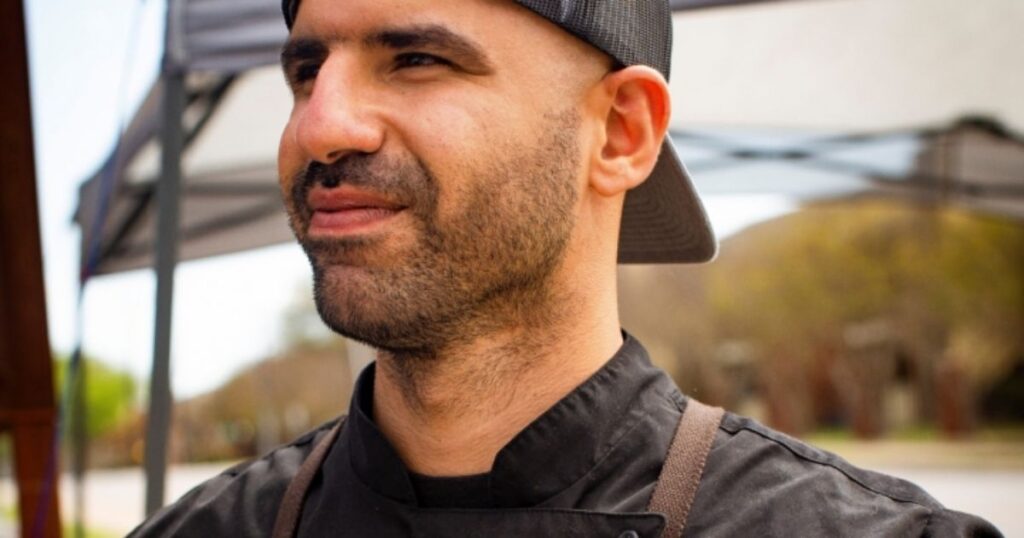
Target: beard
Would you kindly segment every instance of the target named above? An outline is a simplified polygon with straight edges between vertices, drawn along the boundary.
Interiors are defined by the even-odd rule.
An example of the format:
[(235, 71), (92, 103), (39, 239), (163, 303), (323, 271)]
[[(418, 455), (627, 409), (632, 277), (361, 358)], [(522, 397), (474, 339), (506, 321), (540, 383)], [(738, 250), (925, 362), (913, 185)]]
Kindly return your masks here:
[[(457, 342), (469, 342), (495, 331), (534, 327), (550, 321), (558, 302), (551, 278), (565, 256), (574, 223), (574, 208), (579, 194), (575, 183), (580, 164), (578, 141), (579, 118), (574, 111), (546, 117), (538, 140), (486, 146), (489, 150), (469, 163), (460, 163), (461, 178), (448, 184), (417, 158), (354, 153), (328, 165), (313, 162), (295, 180), (287, 201), (291, 225), (313, 268), (314, 298), (320, 318), (335, 332), (395, 355), (434, 356), (440, 350)], [(310, 238), (306, 235), (313, 211), (306, 204), (308, 191), (318, 183), (328, 188), (344, 183), (374, 191), (403, 206), (411, 224), (413, 241), (397, 251), (385, 251), (380, 237)], [(442, 196), (452, 196), (447, 214), (440, 213)]]

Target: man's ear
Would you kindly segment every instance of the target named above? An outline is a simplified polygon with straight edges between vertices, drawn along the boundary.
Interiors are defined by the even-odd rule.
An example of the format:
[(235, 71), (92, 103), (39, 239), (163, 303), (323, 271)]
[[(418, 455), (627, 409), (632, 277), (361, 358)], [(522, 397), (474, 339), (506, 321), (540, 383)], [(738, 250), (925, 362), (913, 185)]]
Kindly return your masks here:
[(590, 181), (592, 187), (602, 195), (613, 196), (622, 193), (642, 183), (651, 172), (656, 162), (669, 122), (671, 107), (667, 83), (659, 72), (647, 66), (631, 66), (607, 74), (601, 83), (605, 94), (610, 98), (604, 128), (604, 144), (592, 157), (594, 161)]

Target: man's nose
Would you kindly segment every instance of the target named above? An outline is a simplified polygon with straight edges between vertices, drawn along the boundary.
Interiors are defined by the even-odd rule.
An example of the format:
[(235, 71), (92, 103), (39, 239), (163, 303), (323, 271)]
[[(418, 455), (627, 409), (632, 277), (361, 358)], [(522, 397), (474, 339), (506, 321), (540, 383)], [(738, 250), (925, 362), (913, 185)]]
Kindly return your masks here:
[(297, 143), (310, 159), (323, 163), (331, 163), (350, 153), (375, 153), (381, 146), (384, 130), (372, 99), (373, 92), (359, 77), (346, 70), (345, 66), (325, 62), (318, 74), (311, 93), (299, 112), (295, 134)]

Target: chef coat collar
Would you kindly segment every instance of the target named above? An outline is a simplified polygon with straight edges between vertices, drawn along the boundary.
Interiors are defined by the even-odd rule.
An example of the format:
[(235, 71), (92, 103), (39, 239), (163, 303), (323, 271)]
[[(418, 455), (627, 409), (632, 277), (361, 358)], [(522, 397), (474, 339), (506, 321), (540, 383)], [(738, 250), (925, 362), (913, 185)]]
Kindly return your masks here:
[[(605, 457), (617, 449), (633, 426), (644, 417), (650, 406), (657, 405), (646, 390), (650, 385), (667, 381), (663, 373), (652, 365), (646, 351), (635, 338), (623, 332), (624, 344), (603, 367), (530, 424), (497, 453), (490, 475), (490, 491), (495, 508), (518, 508), (538, 505), (581, 480)], [(407, 469), (395, 450), (372, 419), (375, 364), (371, 364), (360, 375), (353, 395), (348, 422), (338, 442), (346, 445), (352, 469), (364, 484), (384, 496), (405, 504), (416, 505), (416, 497)], [(332, 450), (328, 460), (339, 456), (346, 451)]]

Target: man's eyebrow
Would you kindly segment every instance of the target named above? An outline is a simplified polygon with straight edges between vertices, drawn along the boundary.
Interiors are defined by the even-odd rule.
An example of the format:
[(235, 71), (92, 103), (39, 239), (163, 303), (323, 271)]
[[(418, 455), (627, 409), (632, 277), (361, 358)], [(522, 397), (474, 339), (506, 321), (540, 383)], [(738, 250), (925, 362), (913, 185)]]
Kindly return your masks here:
[(364, 45), (371, 47), (381, 47), (395, 49), (404, 49), (424, 47), (447, 52), (462, 59), (476, 64), (480, 68), (490, 69), (491, 62), (481, 46), (470, 39), (458, 34), (444, 26), (429, 24), (380, 29), (369, 34), (363, 39)]
[(328, 53), (328, 49), (325, 43), (317, 39), (307, 38), (294, 38), (287, 41), (283, 47), (281, 53), (281, 64), (286, 70), (289, 66), (304, 60), (321, 60), (326, 57)]

